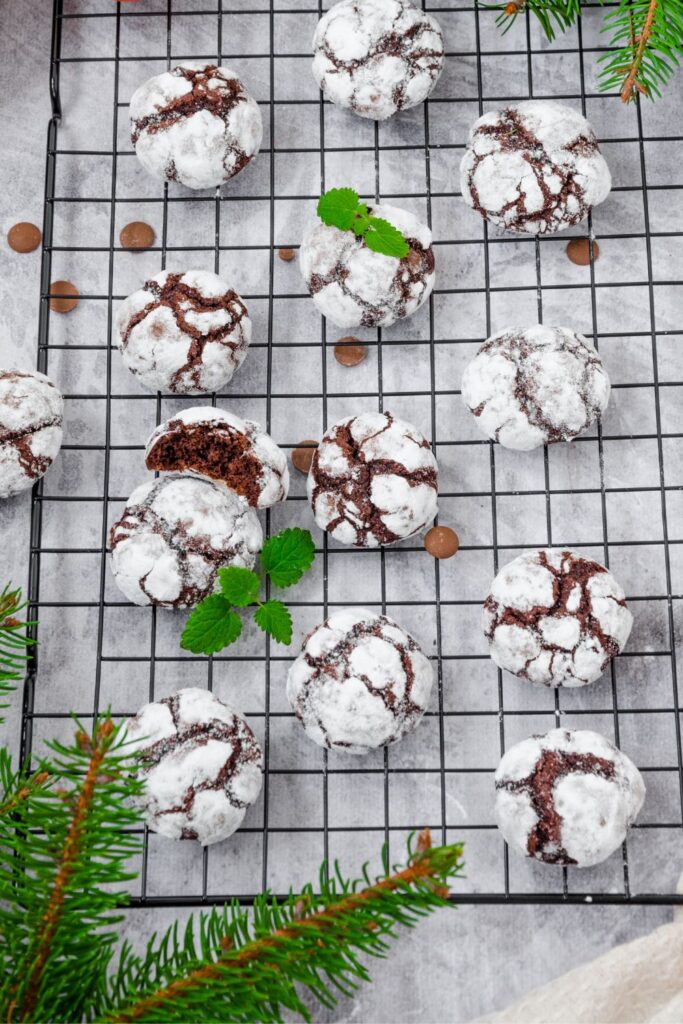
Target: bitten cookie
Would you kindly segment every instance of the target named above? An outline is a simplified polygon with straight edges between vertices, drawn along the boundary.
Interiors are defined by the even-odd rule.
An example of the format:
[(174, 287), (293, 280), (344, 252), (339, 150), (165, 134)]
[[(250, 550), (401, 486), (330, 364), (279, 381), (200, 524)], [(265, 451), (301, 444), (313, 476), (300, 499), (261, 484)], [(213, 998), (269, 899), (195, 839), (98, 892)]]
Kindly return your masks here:
[(135, 604), (175, 608), (192, 607), (215, 589), (219, 568), (230, 565), (251, 568), (262, 545), (262, 530), (255, 512), (237, 495), (208, 481), (191, 476), (169, 475), (143, 484), (132, 493), (121, 518), (110, 529), (110, 543), (115, 581), (126, 598)]
[(155, 177), (180, 183), (192, 189), (205, 189), (220, 185), (240, 172), (258, 152), (263, 134), (261, 114), (258, 105), (249, 94), (238, 77), (230, 69), (209, 64), (191, 64), (187, 63), (150, 78), (134, 92), (130, 102), (131, 139), (138, 158), (146, 170)]
[(0, 498), (7, 498), (29, 488), (46, 473), (59, 451), (62, 441), (63, 397), (50, 379), (38, 372), (9, 369), (0, 371)]
[(327, 430), (314, 454), (307, 482), (307, 491), (317, 525), (339, 541), (361, 547), (374, 547), (391, 544), (411, 536), (425, 528), (437, 513), (437, 464), (429, 443), (414, 426), (387, 413), (369, 412), (344, 419)]
[(604, 671), (613, 657), (622, 650), (630, 634), (633, 617), (627, 606), (623, 590), (609, 570), (594, 560), (571, 552), (547, 549), (520, 555), (501, 569), (494, 580), (483, 609), (483, 626), (493, 660), (499, 667), (531, 682), (547, 686), (580, 687), (595, 681)]
[(605, 860), (622, 844), (644, 801), (645, 788), (641, 774), (631, 760), (602, 735), (588, 730), (575, 731), (555, 729), (542, 736), (534, 736), (515, 745), (503, 757), (495, 774), (496, 797), (495, 810), (498, 825), (507, 843), (517, 852), (550, 864), (589, 867)]
[(251, 337), (252, 327), (247, 308), (238, 293), (216, 274), (206, 271), (175, 273), (164, 271), (148, 281), (122, 303), (117, 316), (118, 346), (126, 366), (147, 390), (189, 395), (211, 393), (228, 383), (245, 358)]
[(140, 758), (138, 776), (145, 784), (143, 792), (134, 802), (144, 813), (148, 826), (154, 831), (174, 839), (195, 839), (205, 846), (229, 837), (240, 827), (248, 807), (256, 801), (261, 790), (263, 768), (261, 748), (246, 720), (211, 693), (197, 688), (186, 688), (158, 701), (146, 705), (126, 724), (127, 738)]
[(372, 327), (387, 326), (416, 312), (431, 294), (435, 278), (431, 231), (412, 214), (396, 207), (384, 205), (368, 206), (369, 214), (392, 223), (403, 235), (409, 246), (408, 255), (402, 259), (375, 252), (368, 247), (365, 240), (348, 231), (317, 222), (304, 238), (300, 250), (300, 269), (314, 302), (321, 313), (339, 327)]
[(463, 400), (475, 417), (478, 426), (486, 435), (508, 448), (525, 451), (543, 444), (570, 440), (588, 429), (606, 408), (610, 393), (610, 382), (598, 352), (583, 336), (567, 328), (537, 325), (529, 328), (509, 328), (489, 338), (481, 347), (464, 371), (461, 391)]
[(267, 508), (288, 497), (289, 473), (285, 454), (259, 425), (222, 410), (209, 407), (193, 407), (179, 413), (158, 427), (149, 439), (146, 449), (146, 466), (153, 471), (190, 472), (223, 485), (245, 499), (251, 507)]
[(461, 165), (461, 192), (466, 203), (478, 211), (486, 221), (511, 231), (530, 234), (553, 233), (574, 225), (585, 219), (592, 208), (605, 200), (611, 189), (611, 175), (599, 148), (593, 128), (583, 116), (568, 106), (552, 101), (530, 100), (482, 115), (472, 126)]
[(391, 619), (362, 608), (349, 608), (336, 611), (305, 638), (301, 653), (288, 672), (287, 693), (290, 704), (310, 738), (319, 745), (353, 754), (361, 754), (396, 742), (415, 728), (427, 707), (432, 683), (432, 666), (416, 642)]
[(342, 0), (325, 13), (319, 22), (314, 35), (313, 75), (326, 97), (339, 106), (350, 109), (362, 117), (383, 120), (400, 110), (410, 108), (424, 101), (436, 85), (444, 64), (443, 35), (436, 19), (405, 0)]

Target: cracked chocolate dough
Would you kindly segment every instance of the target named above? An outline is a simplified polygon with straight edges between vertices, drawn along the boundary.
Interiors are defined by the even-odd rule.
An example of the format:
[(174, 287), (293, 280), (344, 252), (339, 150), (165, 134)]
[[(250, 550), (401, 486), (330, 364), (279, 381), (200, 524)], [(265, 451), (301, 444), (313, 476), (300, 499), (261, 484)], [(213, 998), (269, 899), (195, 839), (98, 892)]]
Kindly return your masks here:
[(144, 790), (134, 801), (144, 813), (148, 825), (153, 831), (175, 839), (195, 839), (205, 846), (226, 839), (240, 827), (247, 809), (258, 798), (262, 785), (263, 765), (261, 748), (246, 720), (208, 691), (195, 688), (185, 688), (168, 697), (146, 705), (126, 725), (126, 737), (139, 757), (138, 778), (145, 783)]
[(263, 134), (261, 114), (258, 105), (232, 70), (210, 64), (184, 64), (149, 79), (136, 90), (130, 101), (131, 138), (138, 158), (145, 169), (154, 177), (177, 182), (192, 189), (208, 189), (222, 184), (240, 172), (258, 152)]
[(478, 427), (488, 436), (508, 448), (525, 451), (544, 444), (570, 440), (588, 429), (604, 411), (609, 400), (610, 382), (597, 351), (583, 336), (567, 328), (538, 325), (527, 328), (508, 328), (489, 338), (464, 370), (461, 392), (463, 400), (475, 417)]
[(405, 0), (340, 0), (319, 21), (313, 38), (314, 56), (312, 68), (314, 77), (327, 99), (366, 118), (384, 120), (400, 110), (411, 108), (424, 101), (435, 87), (444, 66), (444, 49), (442, 32), (436, 19)]
[(495, 774), (496, 797), (495, 810), (497, 824), (510, 847), (518, 853), (555, 865), (589, 867), (604, 861), (622, 844), (644, 801), (645, 788), (641, 773), (628, 757), (602, 735), (593, 731), (557, 729), (531, 737), (515, 745), (503, 757)]
[(46, 473), (59, 451), (62, 441), (63, 397), (50, 379), (38, 372), (9, 369), (0, 371), (0, 498), (7, 498), (29, 488)]
[(152, 435), (146, 447), (146, 466), (153, 471), (189, 472), (223, 485), (240, 496), (253, 508), (268, 508), (288, 497), (289, 474), (286, 455), (257, 423), (245, 420), (224, 410), (208, 407), (193, 407), (179, 413), (159, 426)]
[(533, 683), (553, 687), (580, 687), (595, 681), (627, 643), (634, 618), (627, 606), (623, 590), (609, 570), (594, 560), (568, 551), (546, 549), (520, 555), (501, 569), (495, 578), (483, 608), (483, 624), (492, 659), (499, 667)]
[(147, 281), (144, 286), (124, 300), (117, 314), (118, 346), (126, 366), (146, 390), (192, 395), (210, 393), (218, 390), (228, 383), (245, 358), (251, 337), (252, 327), (247, 308), (238, 293), (213, 272), (195, 270), (179, 273), (164, 271)]
[(110, 529), (113, 572), (117, 586), (129, 601), (135, 604), (172, 608), (192, 607), (217, 588), (217, 573), (220, 568), (229, 565), (252, 568), (262, 544), (262, 530), (255, 512), (237, 495), (206, 480), (191, 476), (169, 475), (145, 483), (133, 491), (121, 517)]
[(605, 200), (611, 188), (611, 175), (599, 148), (593, 128), (583, 116), (568, 106), (552, 101), (530, 100), (483, 115), (472, 126), (461, 165), (461, 191), (465, 201), (491, 223), (511, 231), (530, 234), (553, 233), (574, 225), (585, 219), (592, 208)]
[(314, 454), (307, 482), (307, 491), (316, 523), (338, 541), (360, 547), (376, 547), (395, 543), (421, 531), (437, 514), (437, 464), (428, 441), (411, 424), (396, 418), (390, 413), (369, 412), (341, 420), (327, 430)]
[(362, 754), (396, 742), (415, 728), (427, 707), (432, 684), (432, 666), (414, 639), (389, 618), (362, 608), (347, 608), (336, 611), (305, 638), (300, 655), (290, 668), (287, 684), (287, 696), (308, 737), (319, 745), (352, 754)]
[(351, 232), (317, 222), (304, 238), (300, 250), (300, 269), (314, 302), (321, 313), (339, 327), (372, 327), (387, 326), (416, 312), (428, 298), (433, 288), (435, 259), (431, 245), (431, 231), (412, 214), (396, 207), (383, 205), (368, 205), (370, 214), (387, 220), (402, 233), (411, 250), (402, 260), (370, 250), (362, 238), (357, 237)]

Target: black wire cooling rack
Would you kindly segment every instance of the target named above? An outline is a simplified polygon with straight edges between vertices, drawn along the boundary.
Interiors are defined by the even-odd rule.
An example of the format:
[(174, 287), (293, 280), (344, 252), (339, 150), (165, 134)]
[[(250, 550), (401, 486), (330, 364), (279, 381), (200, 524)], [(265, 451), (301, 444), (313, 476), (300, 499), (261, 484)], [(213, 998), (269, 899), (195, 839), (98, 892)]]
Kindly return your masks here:
[[(589, 4), (578, 27), (549, 48), (528, 16), (501, 38), (492, 12), (467, 1), (428, 5), (446, 30), (447, 68), (431, 101), (385, 125), (363, 123), (323, 102), (309, 74), (309, 39), (324, 6), (311, 0), (216, 0), (54, 0), (50, 80), (53, 114), (48, 127), (38, 367), (62, 385), (67, 401), (65, 444), (59, 461), (33, 493), (29, 597), (41, 647), (24, 688), (23, 750), (70, 726), (70, 710), (86, 720), (108, 704), (120, 716), (182, 685), (207, 685), (245, 712), (263, 742), (267, 769), (262, 797), (233, 839), (204, 851), (146, 834), (136, 906), (210, 904), (234, 896), (246, 903), (265, 887), (281, 893), (314, 875), (321, 860), (339, 858), (350, 871), (386, 842), (397, 859), (407, 832), (429, 824), (437, 839), (466, 841), (468, 874), (453, 896), (458, 902), (678, 902), (683, 780), (675, 627), (682, 606), (683, 360), (676, 346), (683, 319), (676, 275), (682, 259), (681, 143), (679, 100), (626, 108), (597, 92), (598, 12)], [(166, 264), (234, 272), (257, 325), (250, 356), (226, 393), (211, 400), (255, 417), (289, 449), (346, 413), (390, 407), (430, 435), (441, 465), (441, 521), (457, 528), (463, 544), (455, 560), (432, 562), (416, 541), (379, 552), (348, 551), (314, 531), (320, 548), (315, 572), (292, 596), (296, 629), (311, 628), (333, 606), (356, 603), (382, 607), (413, 631), (433, 658), (436, 675), (434, 707), (413, 735), (391, 750), (359, 760), (324, 753), (305, 739), (282, 697), (291, 652), (258, 635), (244, 638), (235, 652), (208, 660), (186, 656), (177, 645), (183, 617), (127, 606), (111, 583), (106, 551), (109, 525), (145, 472), (141, 449), (151, 428), (176, 407), (166, 397), (142, 395), (111, 346), (114, 303)], [(582, 109), (595, 124), (616, 177), (612, 197), (593, 215), (602, 257), (584, 269), (567, 262), (563, 238), (520, 239), (490, 234), (457, 193), (457, 169), (467, 127), (487, 106), (527, 96), (560, 98)], [(480, 604), (495, 570), (521, 550), (550, 544), (584, 549), (612, 567), (625, 586), (637, 620), (629, 647), (604, 680), (584, 690), (551, 694), (502, 676), (488, 659), (477, 622)], [(597, 729), (613, 737), (645, 772), (649, 799), (622, 852), (595, 869), (557, 871), (508, 854), (492, 820), (492, 775), (503, 749), (524, 736), (563, 724)], [(277, 246), (294, 246), (321, 190), (341, 184), (415, 210), (434, 226), (438, 279), (429, 307), (389, 332), (363, 332), (370, 358), (357, 370), (343, 370), (330, 355), (337, 337), (305, 297), (296, 266), (278, 261)], [(614, 380), (611, 404), (600, 429), (568, 446), (513, 456), (478, 436), (460, 405), (459, 370), (481, 340), (509, 321), (567, 322), (596, 339)], [(184, 58), (233, 65), (262, 106), (266, 136), (258, 162), (220, 192), (196, 194), (150, 181), (138, 167), (127, 136), (127, 100), (138, 82)], [(117, 241), (121, 225), (136, 218), (154, 222), (158, 245), (146, 255), (125, 253)], [(310, 521), (302, 480), (294, 475), (292, 498), (267, 516), (267, 528)], [(50, 282), (71, 277), (82, 292), (79, 308), (64, 318), (49, 311)]]

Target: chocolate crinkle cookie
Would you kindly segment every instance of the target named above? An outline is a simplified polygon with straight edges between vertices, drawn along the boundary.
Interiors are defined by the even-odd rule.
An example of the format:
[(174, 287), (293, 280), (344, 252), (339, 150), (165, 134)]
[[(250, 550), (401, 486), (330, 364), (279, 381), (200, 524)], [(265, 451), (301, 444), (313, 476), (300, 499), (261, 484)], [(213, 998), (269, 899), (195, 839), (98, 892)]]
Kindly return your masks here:
[(262, 544), (262, 530), (255, 512), (237, 495), (208, 481), (191, 476), (169, 475), (141, 485), (131, 495), (122, 516), (110, 529), (110, 543), (115, 581), (126, 598), (135, 604), (174, 608), (192, 607), (216, 588), (218, 569), (231, 565), (252, 568)]
[(314, 77), (327, 98), (337, 105), (350, 109), (362, 117), (383, 120), (403, 109), (411, 108), (424, 101), (434, 88), (444, 66), (444, 49), (442, 32), (436, 19), (405, 0), (340, 0), (321, 18), (315, 32), (313, 70)]
[(216, 274), (206, 271), (190, 271), (183, 273), (164, 271), (149, 280), (122, 303), (117, 316), (118, 346), (127, 367), (147, 390), (194, 395), (214, 392), (228, 383), (245, 358), (251, 337), (252, 327), (247, 308), (238, 293)]
[(262, 784), (263, 765), (261, 749), (247, 721), (210, 692), (196, 688), (186, 688), (160, 700), (146, 705), (126, 724), (126, 737), (139, 758), (138, 776), (145, 784), (142, 793), (133, 800), (144, 813), (148, 825), (153, 831), (175, 839), (194, 839), (206, 846), (229, 837), (240, 827), (247, 809), (258, 798)]
[(602, 735), (592, 731), (556, 729), (544, 735), (534, 736), (515, 745), (503, 757), (495, 774), (496, 797), (495, 810), (498, 825), (507, 843), (517, 852), (550, 864), (565, 866), (589, 867), (604, 861), (622, 844), (644, 801), (645, 787), (640, 772), (630, 759)]
[(240, 172), (258, 152), (263, 134), (261, 114), (258, 105), (246, 90), (238, 77), (230, 69), (209, 64), (182, 64), (149, 79), (134, 92), (130, 103), (131, 139), (138, 158), (146, 170), (155, 177), (179, 183), (193, 189), (205, 189), (220, 185)]
[(462, 398), (473, 414), (480, 429), (488, 436), (508, 448), (525, 451), (543, 444), (570, 440), (588, 429), (606, 408), (610, 393), (610, 382), (598, 352), (583, 336), (567, 328), (538, 325), (526, 328), (509, 328), (489, 338), (466, 367), (462, 381)]
[(396, 742), (415, 728), (427, 707), (432, 683), (432, 667), (415, 640), (388, 617), (362, 608), (347, 608), (336, 611), (305, 638), (300, 655), (290, 668), (287, 684), (287, 696), (308, 737), (321, 746), (353, 754), (362, 754)]
[(557, 102), (531, 100), (482, 115), (471, 128), (465, 153), (461, 163), (461, 191), (465, 201), (491, 223), (512, 231), (532, 234), (553, 233), (574, 225), (585, 219), (593, 207), (605, 200), (611, 188), (611, 175), (599, 148), (595, 133), (587, 120), (573, 109)]
[(0, 371), (0, 498), (7, 498), (29, 488), (46, 473), (59, 451), (62, 441), (63, 397), (53, 383), (43, 373), (9, 369)]
[(327, 430), (314, 454), (307, 482), (307, 489), (316, 523), (338, 541), (360, 547), (374, 547), (391, 544), (411, 536), (424, 529), (437, 513), (437, 464), (428, 441), (411, 424), (396, 418), (389, 412), (368, 412), (342, 420)]
[(502, 568), (494, 580), (483, 609), (483, 624), (492, 659), (499, 667), (533, 683), (555, 687), (580, 687), (595, 681), (625, 645), (631, 631), (633, 617), (627, 606), (623, 590), (609, 570), (596, 561), (571, 552), (547, 549), (521, 555)]
[(401, 259), (375, 252), (368, 247), (364, 239), (336, 227), (317, 222), (304, 238), (300, 250), (300, 268), (310, 293), (319, 311), (339, 327), (372, 327), (387, 326), (416, 312), (428, 298), (433, 288), (435, 260), (431, 245), (432, 237), (430, 230), (411, 213), (392, 206), (368, 205), (369, 215), (389, 221), (402, 233), (409, 246), (408, 255)]
[(246, 420), (220, 409), (209, 407), (193, 407), (179, 413), (159, 426), (152, 435), (146, 447), (146, 465), (149, 470), (190, 473), (207, 478), (232, 490), (254, 508), (268, 508), (288, 497), (289, 475), (286, 456), (259, 424)]

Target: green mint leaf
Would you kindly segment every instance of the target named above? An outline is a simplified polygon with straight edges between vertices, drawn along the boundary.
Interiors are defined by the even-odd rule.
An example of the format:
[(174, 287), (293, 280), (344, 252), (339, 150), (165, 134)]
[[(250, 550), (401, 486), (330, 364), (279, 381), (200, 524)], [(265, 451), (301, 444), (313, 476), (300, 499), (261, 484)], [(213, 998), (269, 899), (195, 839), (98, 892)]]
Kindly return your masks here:
[(339, 188), (330, 190), (321, 196), (317, 206), (317, 214), (326, 225), (335, 226), (343, 230), (350, 230), (353, 226), (359, 203), (359, 195), (351, 188)]
[(410, 248), (400, 231), (387, 221), (382, 218), (370, 217), (370, 228), (365, 235), (365, 243), (374, 252), (401, 259), (408, 255)]
[(281, 601), (271, 600), (266, 602), (257, 609), (254, 616), (254, 620), (260, 628), (278, 642), (284, 645), (290, 645), (292, 638), (292, 620), (289, 610)]
[(296, 583), (311, 566), (315, 556), (315, 547), (310, 531), (298, 528), (289, 528), (266, 541), (261, 552), (261, 565), (274, 585), (283, 588)]
[(237, 607), (245, 607), (257, 600), (260, 586), (260, 580), (256, 573), (246, 568), (232, 566), (218, 570), (218, 576), (222, 594), (229, 603)]
[(235, 641), (241, 633), (242, 625), (240, 617), (231, 610), (229, 602), (220, 594), (213, 594), (201, 601), (190, 614), (182, 634), (180, 644), (181, 648), (197, 654), (214, 654)]

